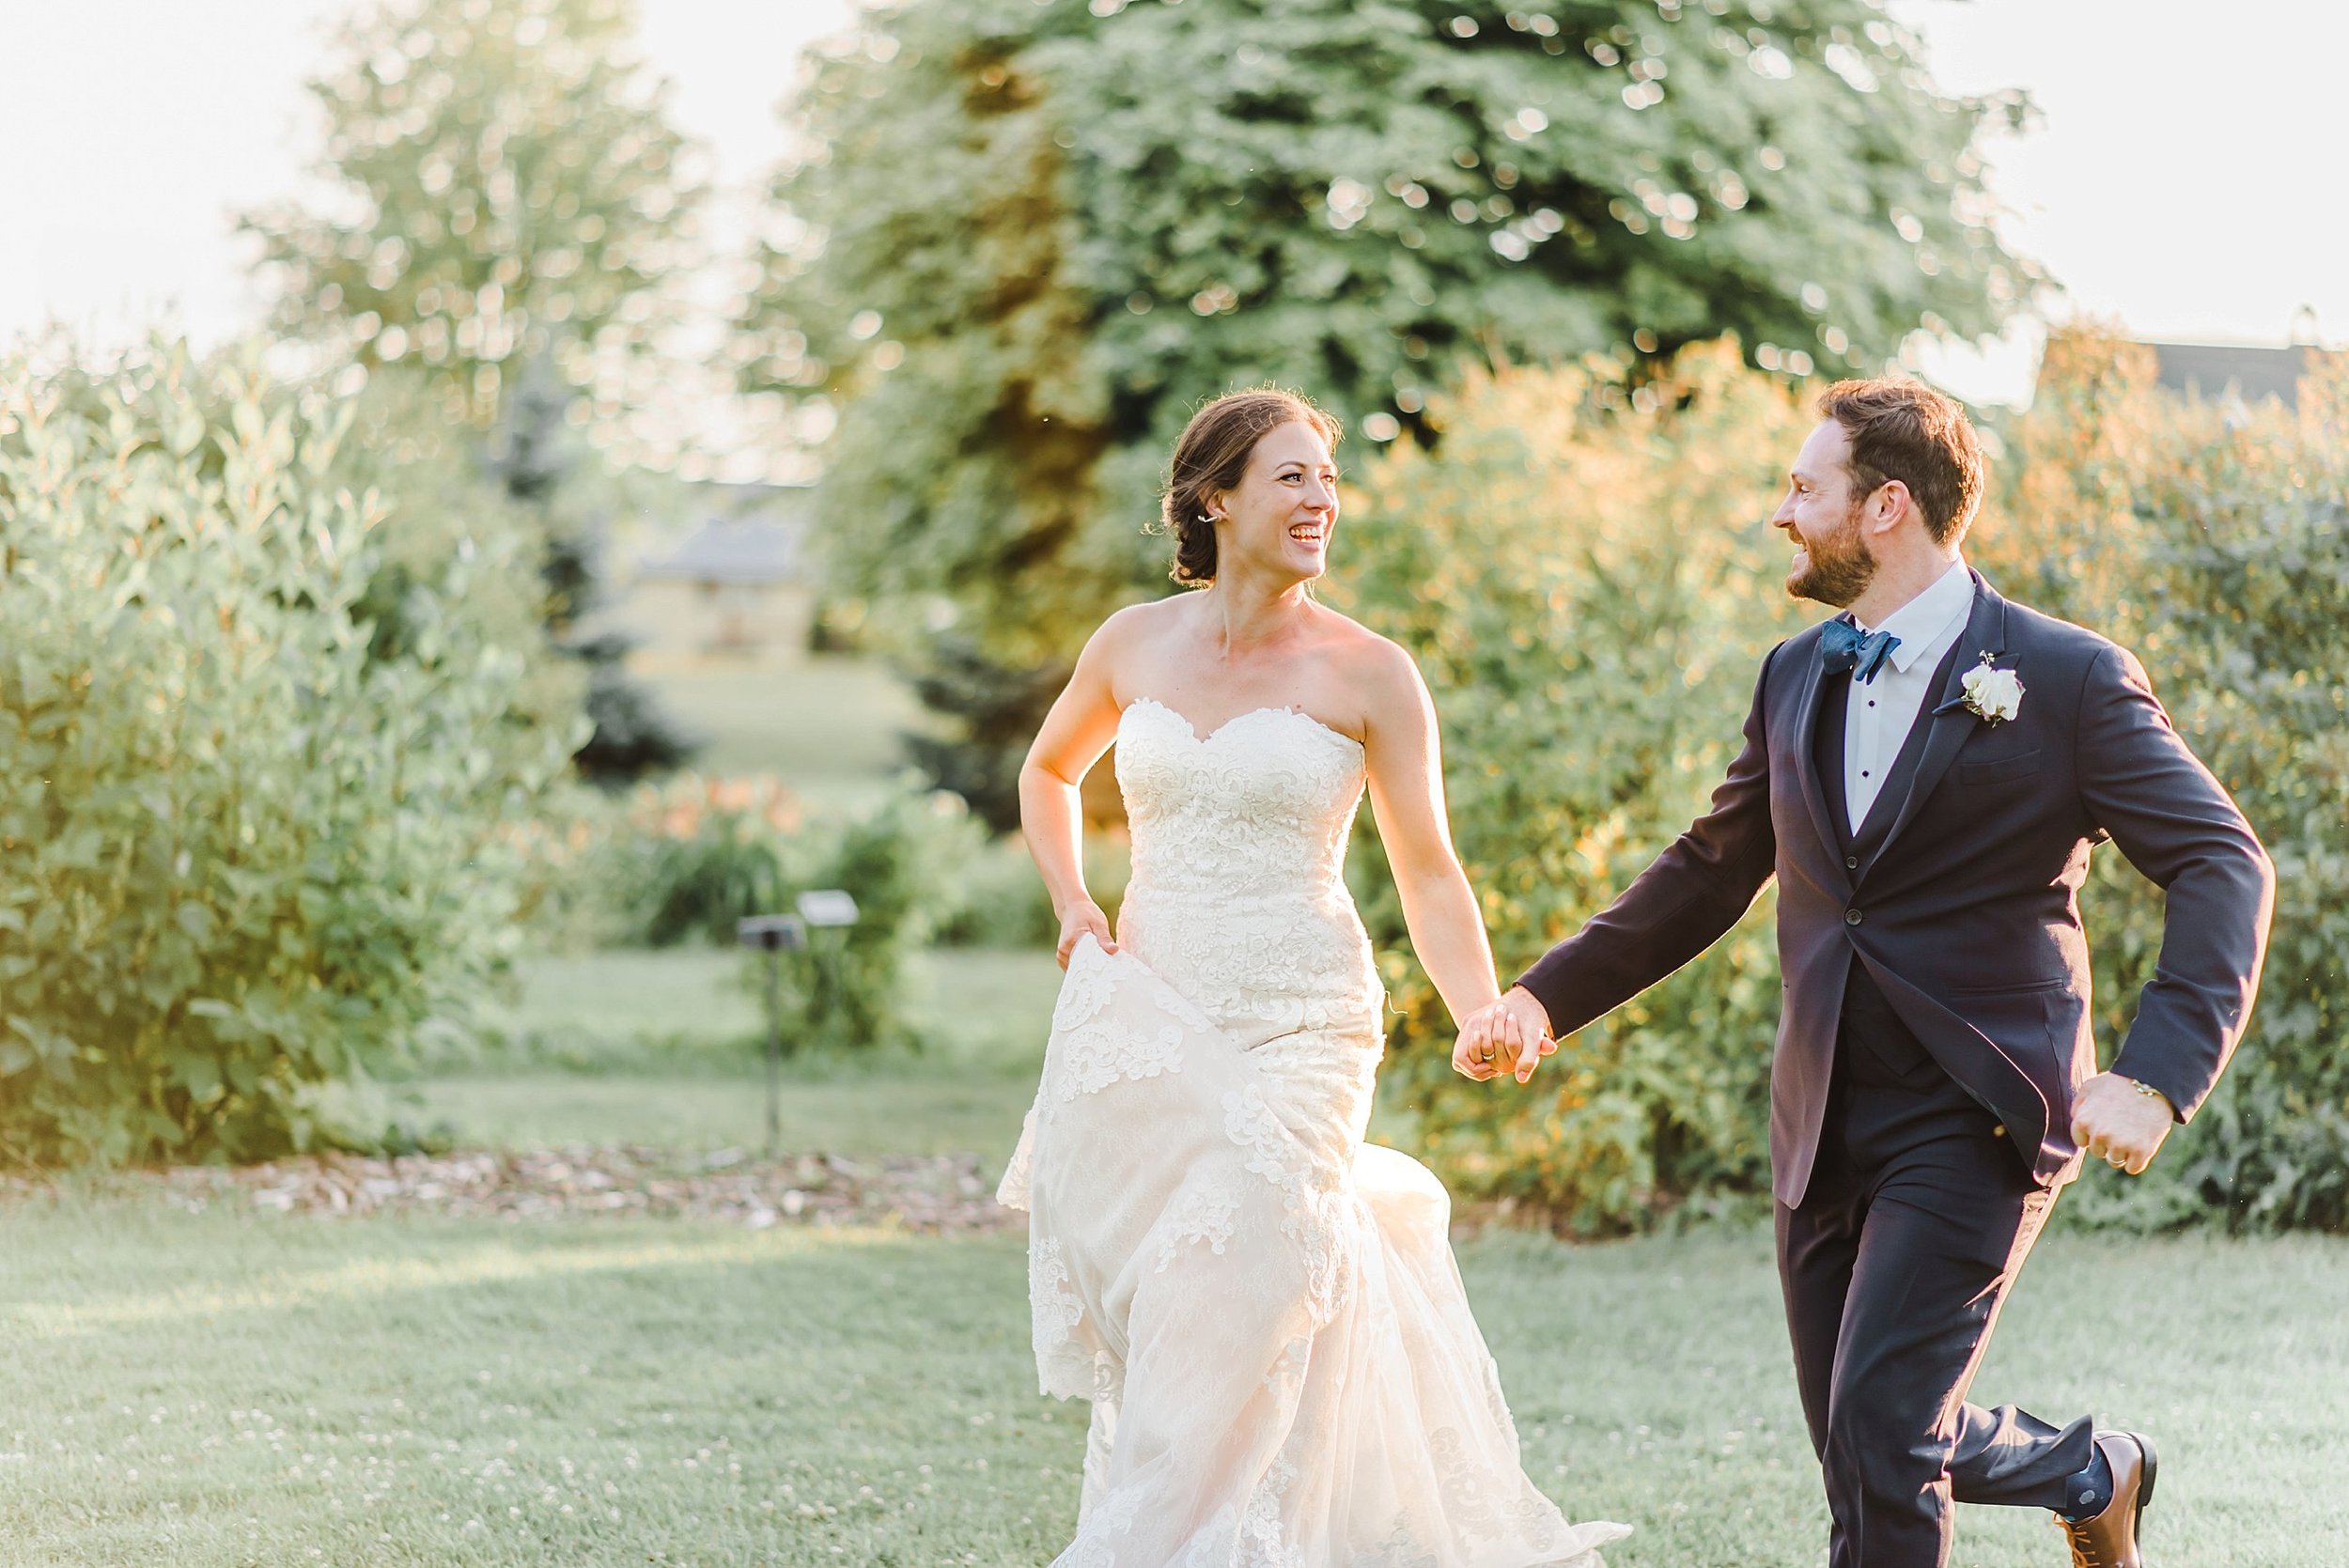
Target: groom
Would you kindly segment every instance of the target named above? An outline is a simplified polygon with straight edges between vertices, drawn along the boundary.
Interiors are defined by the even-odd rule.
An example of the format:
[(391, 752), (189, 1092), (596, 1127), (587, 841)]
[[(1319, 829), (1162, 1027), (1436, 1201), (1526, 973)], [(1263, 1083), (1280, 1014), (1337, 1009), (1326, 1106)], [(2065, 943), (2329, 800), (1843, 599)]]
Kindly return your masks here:
[[(1796, 548), (1787, 589), (1846, 613), (1777, 646), (1764, 661), (1739, 753), (1710, 808), (1614, 902), (1466, 1023), (1455, 1062), (1470, 1077), (1531, 1076), (1554, 1035), (1569, 1034), (1672, 972), (1727, 931), (1775, 876), (1784, 999), (1771, 1072), (1771, 1129), (1777, 1250), (1800, 1396), (1829, 1498), (1832, 1568), (1940, 1568), (1950, 1554), (1952, 1500), (2042, 1506), (2057, 1513), (2078, 1565), (2138, 1568), (2138, 1516), (2155, 1490), (2155, 1452), (2144, 1436), (1970, 1404), (1966, 1395), (2001, 1304), (2057, 1195), (2088, 1156), (2137, 1174), (2206, 1097), (2242, 1035), (2256, 990), (2274, 893), (2272, 865), (2232, 800), (2176, 735), (2136, 658), (2100, 636), (2003, 600), (1960, 555), (1984, 481), (1976, 435), (1954, 402), (1913, 382), (1887, 379), (1831, 387), (1773, 520)], [(2076, 899), (2092, 846), (2108, 839), (2167, 894), (2160, 961), (2110, 1071), (2097, 1073), (2089, 1029), (2089, 962)]]

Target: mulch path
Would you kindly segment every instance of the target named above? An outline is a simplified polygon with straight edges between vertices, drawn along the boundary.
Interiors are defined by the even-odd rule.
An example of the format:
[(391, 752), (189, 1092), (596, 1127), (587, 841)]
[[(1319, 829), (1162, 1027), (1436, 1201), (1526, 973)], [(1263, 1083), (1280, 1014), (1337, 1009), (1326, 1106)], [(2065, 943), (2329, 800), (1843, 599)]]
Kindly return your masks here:
[[(605, 1146), (514, 1153), (467, 1151), (382, 1158), (335, 1155), (299, 1157), (242, 1168), (182, 1167), (161, 1172), (117, 1172), (77, 1186), (101, 1190), (157, 1190), (177, 1206), (196, 1211), (221, 1203), (325, 1219), (412, 1214), (529, 1220), (623, 1215), (716, 1219), (758, 1229), (780, 1225), (825, 1227), (889, 1225), (922, 1234), (972, 1234), (1022, 1230), (1026, 1217), (997, 1205), (977, 1155), (858, 1157), (812, 1155), (769, 1158), (734, 1149), (696, 1155), (635, 1146)], [(0, 1202), (36, 1197), (54, 1189), (39, 1178), (0, 1177)]]

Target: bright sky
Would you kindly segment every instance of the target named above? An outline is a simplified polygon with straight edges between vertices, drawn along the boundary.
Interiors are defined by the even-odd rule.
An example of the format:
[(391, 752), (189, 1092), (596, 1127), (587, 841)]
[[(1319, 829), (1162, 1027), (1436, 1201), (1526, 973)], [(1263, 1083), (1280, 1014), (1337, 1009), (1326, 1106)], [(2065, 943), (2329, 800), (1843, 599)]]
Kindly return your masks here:
[[(1936, 74), (1953, 91), (2026, 87), (2043, 111), (2033, 132), (1993, 148), (1993, 181), (2012, 211), (2005, 232), (2069, 288), (2062, 310), (2121, 319), (2140, 336), (2282, 342), (2306, 304), (2327, 343), (2349, 337), (2349, 203), (2330, 193), (2349, 137), (2349, 5), (2334, 0), (2237, 0), (2218, 14), (2198, 0), (1890, 0), (1894, 13), (1926, 36)], [(316, 69), (327, 25), (346, 0), (0, 0), (0, 340), (58, 318), (98, 342), (117, 341), (156, 321), (175, 322), (207, 345), (248, 331), (259, 316), (226, 214), (298, 191), (315, 138), (301, 82)], [(772, 113), (805, 42), (846, 24), (851, 0), (644, 0), (646, 53), (675, 82), (674, 110), (686, 129), (711, 144), (722, 181), (746, 188), (782, 147)], [(1926, 364), (1963, 395), (2008, 402), (2027, 396), (2038, 338), (2028, 327), (1990, 351), (1931, 355)]]
[[(2286, 342), (2301, 306), (2315, 312), (2317, 336), (2334, 346), (2349, 340), (2349, 210), (2339, 193), (2339, 162), (2349, 149), (2349, 7), (2339, 0), (2235, 0), (2221, 9), (2180, 0), (1892, 0), (1890, 10), (1925, 37), (1935, 75), (1949, 91), (1975, 94), (2015, 85), (2029, 90), (2042, 114), (2036, 130), (1991, 148), (1993, 185), (2012, 212), (2002, 229), (2015, 249), (2038, 257), (2068, 292), (2054, 313), (2119, 320), (2139, 337), (2175, 341)], [(2027, 398), (2041, 334), (2028, 325), (1988, 352), (1928, 357), (1928, 367), (1961, 396), (2007, 402)]]

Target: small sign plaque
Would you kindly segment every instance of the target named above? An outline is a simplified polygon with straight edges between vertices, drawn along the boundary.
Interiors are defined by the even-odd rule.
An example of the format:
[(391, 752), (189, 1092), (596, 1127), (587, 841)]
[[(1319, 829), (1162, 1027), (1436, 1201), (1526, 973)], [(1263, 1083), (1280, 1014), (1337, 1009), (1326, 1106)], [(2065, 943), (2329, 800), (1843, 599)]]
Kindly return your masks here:
[(799, 914), (808, 926), (816, 928), (842, 927), (854, 924), (858, 918), (858, 908), (851, 894), (842, 890), (810, 890), (800, 894), (796, 902)]

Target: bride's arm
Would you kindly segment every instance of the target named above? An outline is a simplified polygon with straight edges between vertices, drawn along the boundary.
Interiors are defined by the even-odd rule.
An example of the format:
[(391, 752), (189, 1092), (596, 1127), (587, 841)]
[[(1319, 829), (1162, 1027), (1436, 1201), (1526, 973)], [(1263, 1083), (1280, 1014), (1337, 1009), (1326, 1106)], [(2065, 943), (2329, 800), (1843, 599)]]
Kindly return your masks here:
[(1444, 798), (1437, 720), (1430, 695), (1408, 654), (1387, 644), (1374, 678), (1365, 741), (1368, 784), (1373, 813), (1394, 876), (1407, 925), (1417, 955), (1456, 1024), (1498, 1000), (1500, 993), (1491, 953), (1476, 900), (1451, 840)]
[(1082, 870), (1081, 782), (1113, 740), (1120, 714), (1110, 676), (1117, 644), (1123, 639), (1122, 613), (1107, 621), (1085, 645), (1067, 686), (1055, 700), (1021, 767), (1019, 784), (1023, 835), (1061, 925), (1056, 955), (1065, 969), (1076, 941), (1090, 933), (1107, 953), (1116, 951), (1109, 922), (1085, 887)]

